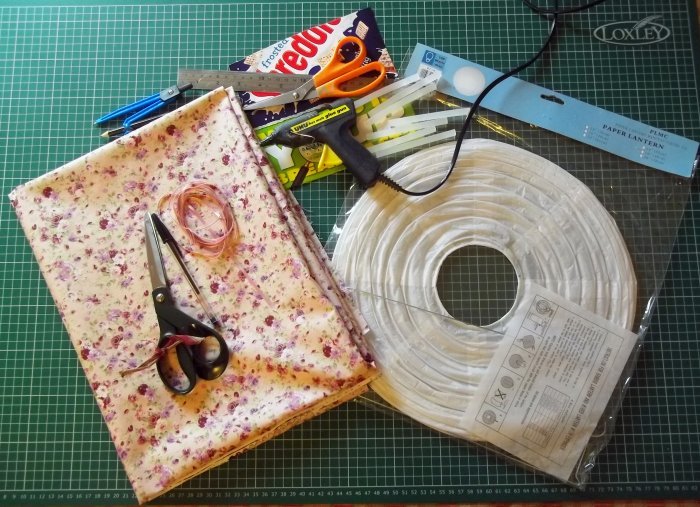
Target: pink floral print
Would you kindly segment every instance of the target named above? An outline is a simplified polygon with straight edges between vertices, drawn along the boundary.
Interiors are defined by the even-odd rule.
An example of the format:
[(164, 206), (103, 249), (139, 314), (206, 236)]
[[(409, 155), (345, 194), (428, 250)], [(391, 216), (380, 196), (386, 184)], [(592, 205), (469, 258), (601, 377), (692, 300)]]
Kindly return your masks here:
[[(11, 200), (53, 296), (139, 501), (148, 501), (197, 474), (305, 420), (363, 392), (377, 373), (362, 342), (365, 324), (332, 275), (326, 255), (292, 195), (284, 190), (261, 152), (232, 92), (218, 89), (124, 137), (13, 190)], [(231, 257), (185, 259), (221, 323), (232, 358), (223, 376), (213, 381), (199, 381), (193, 392), (185, 396), (171, 394), (162, 384), (154, 368), (122, 377), (119, 372), (136, 366), (154, 352), (159, 332), (152, 305), (142, 226), (146, 212), (155, 211), (160, 197), (195, 179), (216, 184), (232, 207), (240, 230), (240, 243)], [(172, 292), (180, 308), (201, 319), (205, 318), (185, 280), (164, 249), (166, 268), (171, 275)], [(180, 244), (187, 242), (170, 214), (161, 216)]]

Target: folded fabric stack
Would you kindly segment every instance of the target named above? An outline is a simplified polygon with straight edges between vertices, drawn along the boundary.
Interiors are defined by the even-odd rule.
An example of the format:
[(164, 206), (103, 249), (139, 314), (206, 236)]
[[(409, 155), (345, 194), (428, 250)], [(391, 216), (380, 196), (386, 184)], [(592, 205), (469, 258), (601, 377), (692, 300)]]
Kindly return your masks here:
[[(232, 92), (220, 88), (120, 139), (13, 190), (11, 200), (56, 303), (139, 501), (147, 501), (209, 468), (363, 392), (377, 373), (361, 344), (364, 325), (329, 270), (327, 257), (294, 198), (283, 189), (258, 147)], [(122, 377), (119, 372), (136, 366), (153, 353), (159, 333), (151, 298), (143, 231), (145, 213), (157, 210), (158, 200), (190, 181), (206, 181), (217, 186), (234, 211), (241, 237), (234, 255), (217, 258), (188, 258), (188, 266), (222, 323), (221, 332), (230, 348), (231, 360), (222, 377), (212, 381), (200, 381), (186, 397), (168, 392), (153, 368)], [(205, 317), (186, 281), (182, 277), (171, 279), (173, 294), (180, 308), (201, 319)], [(166, 212), (162, 217), (181, 245), (187, 243), (173, 216)], [(178, 273), (173, 260), (166, 258), (169, 273)]]

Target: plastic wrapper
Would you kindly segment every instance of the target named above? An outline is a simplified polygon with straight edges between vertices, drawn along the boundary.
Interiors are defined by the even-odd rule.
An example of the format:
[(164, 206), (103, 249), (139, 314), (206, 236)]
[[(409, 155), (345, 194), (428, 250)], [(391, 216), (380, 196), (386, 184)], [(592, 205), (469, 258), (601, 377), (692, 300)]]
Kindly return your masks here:
[[(482, 109), (465, 140), (455, 169), (445, 186), (424, 197), (407, 197), (380, 183), (366, 191), (352, 188), (326, 247), (334, 266), (368, 323), (367, 341), (382, 375), (371, 385), (377, 395), (364, 400), (381, 410), (397, 410), (438, 431), (493, 449), (525, 466), (549, 474), (575, 487), (584, 488), (598, 455), (614, 432), (615, 420), (655, 306), (690, 189), (690, 180), (634, 163), (551, 132)], [(430, 188), (446, 174), (456, 144), (450, 142), (395, 156), (386, 163), (386, 175), (411, 190)], [(414, 106), (417, 114), (465, 106), (438, 94)], [(450, 120), (459, 129), (459, 118)]]

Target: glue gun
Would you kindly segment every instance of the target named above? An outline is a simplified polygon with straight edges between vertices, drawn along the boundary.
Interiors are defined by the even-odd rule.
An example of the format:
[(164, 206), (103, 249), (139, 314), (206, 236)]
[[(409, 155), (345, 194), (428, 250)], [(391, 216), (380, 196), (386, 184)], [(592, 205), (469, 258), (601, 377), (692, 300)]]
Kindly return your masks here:
[(322, 104), (289, 119), (280, 124), (270, 135), (261, 142), (261, 146), (277, 144), (289, 147), (298, 147), (317, 142), (328, 145), (343, 162), (346, 168), (356, 179), (363, 188), (368, 188), (374, 185), (379, 177), (380, 163), (368, 150), (352, 137), (350, 129), (356, 118), (356, 113), (352, 99), (345, 98), (326, 104)]

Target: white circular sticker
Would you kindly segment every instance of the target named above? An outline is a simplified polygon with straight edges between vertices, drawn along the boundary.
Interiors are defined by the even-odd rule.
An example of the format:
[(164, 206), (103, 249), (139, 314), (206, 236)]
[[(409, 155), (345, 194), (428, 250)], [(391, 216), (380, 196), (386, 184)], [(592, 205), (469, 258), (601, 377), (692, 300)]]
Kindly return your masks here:
[(478, 69), (474, 67), (462, 67), (454, 73), (454, 88), (461, 94), (467, 96), (476, 96), (486, 87), (486, 79), (483, 73)]

